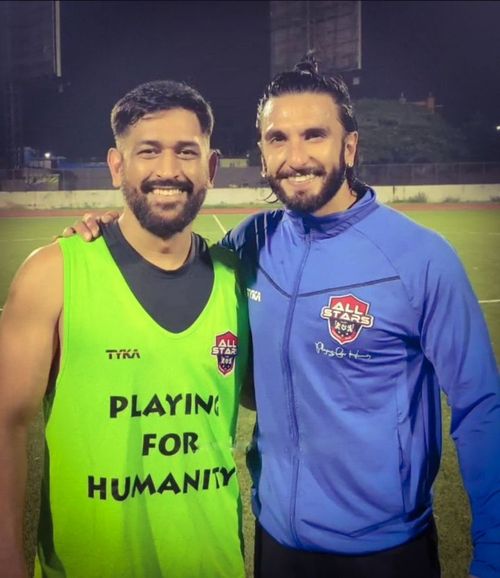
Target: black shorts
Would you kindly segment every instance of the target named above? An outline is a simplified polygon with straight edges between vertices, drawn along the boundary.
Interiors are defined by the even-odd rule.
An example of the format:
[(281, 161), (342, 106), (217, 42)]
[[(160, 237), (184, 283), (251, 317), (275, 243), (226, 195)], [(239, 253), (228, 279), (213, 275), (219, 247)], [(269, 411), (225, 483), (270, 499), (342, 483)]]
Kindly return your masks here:
[(346, 556), (327, 553), (291, 549), (280, 544), (257, 523), (255, 537), (255, 578), (439, 578), (441, 574), (438, 554), (437, 533), (433, 520), (428, 529), (418, 537), (398, 547), (367, 555), (357, 556)]

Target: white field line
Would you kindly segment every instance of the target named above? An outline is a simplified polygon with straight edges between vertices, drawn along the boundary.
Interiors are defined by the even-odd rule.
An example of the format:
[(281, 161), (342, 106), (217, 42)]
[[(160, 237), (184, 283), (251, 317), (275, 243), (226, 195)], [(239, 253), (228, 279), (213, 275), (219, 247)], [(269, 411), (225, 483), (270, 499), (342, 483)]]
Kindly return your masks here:
[(227, 231), (222, 224), (219, 219), (214, 213), (213, 215), (212, 215), (214, 219), (224, 235), (228, 232)]

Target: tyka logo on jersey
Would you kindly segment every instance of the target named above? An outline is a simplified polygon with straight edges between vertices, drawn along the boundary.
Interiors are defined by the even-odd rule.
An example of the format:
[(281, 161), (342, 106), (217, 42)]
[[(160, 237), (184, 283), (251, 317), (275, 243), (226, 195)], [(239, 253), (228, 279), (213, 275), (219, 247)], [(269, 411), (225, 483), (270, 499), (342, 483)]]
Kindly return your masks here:
[(108, 359), (131, 359), (135, 358), (140, 359), (140, 354), (138, 349), (134, 349), (130, 348), (131, 349), (108, 349), (104, 351), (108, 354)]
[(330, 296), (328, 305), (322, 308), (321, 313), (321, 317), (327, 320), (331, 337), (341, 345), (355, 341), (363, 328), (368, 328), (373, 326), (374, 318), (369, 312), (370, 304), (359, 299), (351, 294), (339, 296)]
[(212, 348), (211, 354), (217, 357), (218, 370), (223, 375), (227, 375), (234, 369), (235, 361), (238, 351), (238, 338), (233, 333), (228, 331), (228, 332), (216, 336), (215, 344)]

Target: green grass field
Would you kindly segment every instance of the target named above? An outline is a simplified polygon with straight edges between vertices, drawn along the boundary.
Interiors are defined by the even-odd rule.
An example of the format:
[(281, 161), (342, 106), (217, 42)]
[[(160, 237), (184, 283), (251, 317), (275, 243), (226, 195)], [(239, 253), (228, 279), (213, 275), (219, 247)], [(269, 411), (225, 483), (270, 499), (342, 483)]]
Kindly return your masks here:
[[(424, 210), (415, 210), (407, 213), (412, 219), (439, 232), (451, 242), (458, 252), (467, 270), (487, 320), (497, 360), (500, 361), (500, 259), (500, 208), (486, 211), (481, 210), (431, 211), (427, 205)], [(436, 515), (440, 537), (440, 550), (443, 569), (443, 578), (465, 578), (468, 574), (467, 569), (470, 556), (469, 526), (470, 520), (468, 505), (459, 476), (454, 449), (448, 434), (449, 424), (449, 412), (443, 399), (445, 420), (444, 427), (444, 453), (441, 472), (436, 486)], [(0, 249), (2, 254), (0, 280), (0, 307), (5, 301), (9, 285), (16, 270), (25, 257), (37, 247), (50, 242), (52, 237), (73, 221), (74, 217), (50, 217), (0, 218)], [(29, 451), (30, 475), (27, 500), (26, 521), (26, 546), (28, 558), (32, 559), (37, 514), (38, 488), (42, 461), (41, 422), (39, 418), (32, 429)], [(238, 439), (236, 450), (244, 501), (244, 529), (246, 545), (248, 575), (251, 576), (253, 539), (253, 522), (249, 507), (249, 479), (244, 466), (244, 449), (249, 439), (254, 420), (254, 413), (242, 409), (240, 416)], [(195, 229), (213, 242), (218, 240), (226, 230), (238, 223), (245, 216), (241, 214), (218, 214), (214, 215), (201, 215), (196, 222)]]

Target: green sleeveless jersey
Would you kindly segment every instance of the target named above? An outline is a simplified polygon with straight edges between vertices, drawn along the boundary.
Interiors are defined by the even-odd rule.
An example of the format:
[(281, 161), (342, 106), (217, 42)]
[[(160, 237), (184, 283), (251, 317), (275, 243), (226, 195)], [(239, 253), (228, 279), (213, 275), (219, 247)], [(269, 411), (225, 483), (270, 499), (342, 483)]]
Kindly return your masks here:
[(143, 308), (129, 288), (102, 238), (88, 245), (75, 236), (60, 241), (64, 259), (64, 307), (62, 349), (59, 372), (54, 391), (46, 396), (46, 458), (43, 486), (36, 575), (45, 577), (90, 578), (236, 578), (244, 576), (241, 536), (241, 507), (239, 490), (232, 450), (237, 415), (239, 390), (246, 371), (248, 339), (246, 303), (237, 285), (235, 257), (219, 247), (210, 248), (214, 269), (214, 284), (210, 299), (197, 320), (184, 332), (173, 334), (162, 328)]

